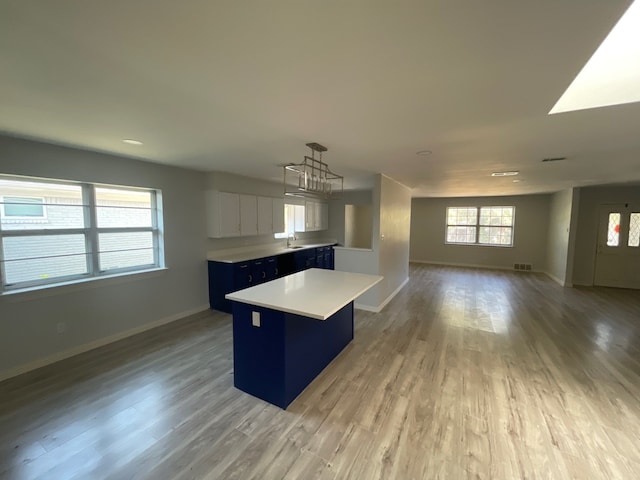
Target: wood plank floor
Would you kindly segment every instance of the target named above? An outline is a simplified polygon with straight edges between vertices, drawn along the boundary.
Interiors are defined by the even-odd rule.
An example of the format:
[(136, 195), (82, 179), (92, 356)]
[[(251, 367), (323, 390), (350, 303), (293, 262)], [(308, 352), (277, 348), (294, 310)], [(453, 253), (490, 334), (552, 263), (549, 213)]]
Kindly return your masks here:
[(416, 265), (411, 266), (409, 283), (381, 314), (356, 312), (356, 340), (284, 411), (233, 388), (231, 323), (229, 314), (205, 313), (0, 383), (0, 479), (305, 479), (555, 479), (638, 479), (640, 474), (640, 291), (594, 288), (563, 289), (543, 275)]

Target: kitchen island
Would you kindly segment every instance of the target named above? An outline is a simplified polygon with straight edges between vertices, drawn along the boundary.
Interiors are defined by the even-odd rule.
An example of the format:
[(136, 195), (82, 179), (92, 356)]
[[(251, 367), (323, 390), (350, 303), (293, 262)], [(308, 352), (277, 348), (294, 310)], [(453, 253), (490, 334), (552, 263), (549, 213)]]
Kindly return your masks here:
[(353, 300), (382, 280), (383, 276), (317, 269), (313, 268), (226, 295), (233, 305), (234, 385), (241, 390), (285, 409), (324, 368), (340, 353), (353, 338), (354, 330)]

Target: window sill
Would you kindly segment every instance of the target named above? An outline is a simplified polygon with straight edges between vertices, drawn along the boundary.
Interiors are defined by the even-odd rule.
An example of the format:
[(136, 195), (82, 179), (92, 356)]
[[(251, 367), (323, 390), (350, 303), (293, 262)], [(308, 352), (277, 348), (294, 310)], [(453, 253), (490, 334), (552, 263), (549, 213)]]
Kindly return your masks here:
[(59, 283), (6, 291), (0, 294), (0, 304), (5, 301), (14, 302), (27, 301), (47, 297), (60, 295), (79, 291), (113, 285), (121, 284), (156, 277), (161, 275), (168, 270), (166, 267), (159, 267), (145, 270), (126, 272), (115, 274)]
[(513, 244), (509, 245), (501, 244), (489, 244), (469, 243), (468, 243), (445, 242), (445, 245), (460, 246), (474, 246), (478, 247), (501, 248), (513, 248), (514, 246)]

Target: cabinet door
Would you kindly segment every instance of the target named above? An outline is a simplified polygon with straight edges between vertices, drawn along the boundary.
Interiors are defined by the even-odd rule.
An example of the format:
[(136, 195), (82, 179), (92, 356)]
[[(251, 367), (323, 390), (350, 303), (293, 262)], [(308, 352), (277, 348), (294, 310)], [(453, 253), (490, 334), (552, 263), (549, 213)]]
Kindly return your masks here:
[(265, 281), (270, 281), (276, 278), (279, 274), (278, 269), (278, 262), (277, 257), (269, 257), (265, 259), (265, 268), (266, 276)]
[(319, 203), (318, 220), (318, 230), (328, 230), (328, 204), (324, 203)]
[(305, 204), (305, 231), (313, 231), (317, 230), (318, 222), (318, 203), (313, 201), (306, 201)]
[(257, 235), (257, 200), (255, 195), (246, 195), (242, 194), (239, 195), (240, 207), (240, 233), (242, 236), (253, 235)]
[(263, 283), (266, 279), (266, 270), (265, 259), (259, 259), (251, 262), (251, 272), (253, 284), (258, 284)]
[(234, 287), (233, 291), (235, 291), (250, 287), (254, 284), (254, 281), (249, 262), (243, 262), (234, 265)]
[(270, 197), (261, 197), (260, 195), (257, 199), (257, 224), (258, 234), (269, 234), (274, 233), (273, 224), (273, 199)]
[(208, 236), (212, 238), (231, 237), (240, 236), (240, 206), (239, 195), (235, 193), (231, 193), (214, 191), (206, 191), (206, 198), (207, 226)]
[(272, 205), (273, 210), (272, 214), (273, 233), (280, 233), (285, 231), (284, 216), (284, 199), (280, 198), (272, 198)]

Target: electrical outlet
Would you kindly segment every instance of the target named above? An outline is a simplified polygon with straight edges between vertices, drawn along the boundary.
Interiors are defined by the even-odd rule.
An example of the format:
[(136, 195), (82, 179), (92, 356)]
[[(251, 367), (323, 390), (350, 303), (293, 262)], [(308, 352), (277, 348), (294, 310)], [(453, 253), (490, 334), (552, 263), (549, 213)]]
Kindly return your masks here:
[(64, 333), (66, 330), (66, 322), (58, 322), (56, 326), (57, 333), (60, 334)]
[(261, 325), (261, 323), (260, 312), (253, 311), (252, 314), (252, 326), (256, 327), (260, 327)]

